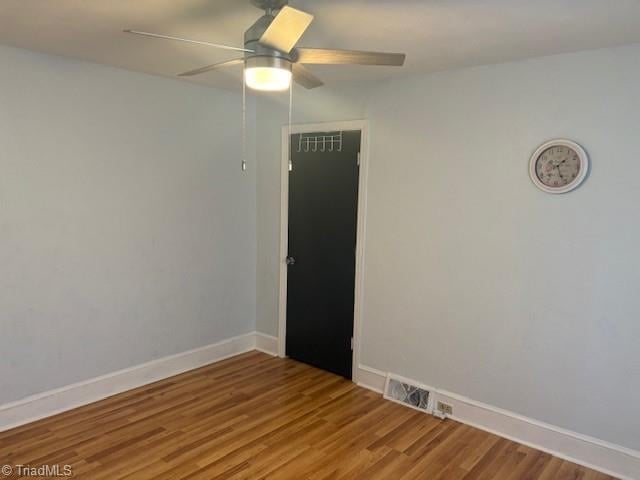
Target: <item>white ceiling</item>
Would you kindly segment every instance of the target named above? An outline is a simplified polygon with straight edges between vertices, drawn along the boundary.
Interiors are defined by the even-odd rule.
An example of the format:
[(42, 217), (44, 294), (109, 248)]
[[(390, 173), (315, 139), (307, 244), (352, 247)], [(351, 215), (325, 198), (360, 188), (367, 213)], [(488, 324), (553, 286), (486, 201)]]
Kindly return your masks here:
[[(418, 71), (433, 71), (640, 42), (640, 0), (291, 0), (292, 6), (311, 12), (317, 17), (301, 41), (300, 46), (374, 50), (408, 53), (405, 68), (348, 66), (314, 66), (310, 67), (329, 85), (347, 81), (379, 80)], [(122, 33), (122, 29), (131, 28), (213, 42), (241, 46), (243, 33), (262, 13), (247, 0), (0, 0), (0, 43), (165, 76), (235, 57), (235, 53), (202, 46), (138, 37)], [(227, 87), (240, 86), (240, 67), (232, 67), (226, 73), (214, 72), (184, 80), (209, 85)]]

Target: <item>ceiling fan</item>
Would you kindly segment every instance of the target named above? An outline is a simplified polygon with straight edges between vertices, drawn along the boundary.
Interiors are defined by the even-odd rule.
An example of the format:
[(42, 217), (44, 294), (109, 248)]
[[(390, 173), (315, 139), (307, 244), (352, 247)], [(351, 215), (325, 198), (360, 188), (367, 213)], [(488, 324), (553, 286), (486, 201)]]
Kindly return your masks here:
[(288, 6), (288, 0), (251, 0), (252, 5), (265, 10), (265, 14), (254, 23), (244, 34), (244, 48), (236, 47), (135, 30), (125, 30), (123, 32), (156, 38), (180, 41), (245, 53), (243, 57), (206, 66), (179, 74), (179, 76), (193, 76), (221, 68), (238, 65), (244, 65), (244, 81), (249, 88), (266, 91), (276, 91), (289, 89), (292, 80), (309, 89), (322, 86), (323, 82), (303, 65), (308, 64), (343, 64), (400, 66), (404, 64), (405, 54), (295, 47), (313, 19), (313, 15)]

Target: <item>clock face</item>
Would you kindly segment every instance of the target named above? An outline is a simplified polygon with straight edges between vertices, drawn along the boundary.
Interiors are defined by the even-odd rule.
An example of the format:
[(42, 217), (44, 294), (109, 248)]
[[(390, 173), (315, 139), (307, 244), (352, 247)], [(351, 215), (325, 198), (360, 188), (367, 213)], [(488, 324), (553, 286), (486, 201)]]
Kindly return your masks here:
[(534, 184), (540, 189), (548, 193), (559, 194), (566, 193), (576, 188), (585, 180), (589, 166), (589, 160), (585, 150), (578, 144), (568, 139), (557, 139), (546, 142), (535, 151), (530, 160), (530, 176)]
[(580, 157), (576, 151), (570, 147), (566, 146), (551, 146), (543, 151), (537, 158), (535, 168), (537, 178), (546, 186), (552, 188), (557, 188), (564, 187), (575, 181), (578, 177), (580, 173), (581, 165)]

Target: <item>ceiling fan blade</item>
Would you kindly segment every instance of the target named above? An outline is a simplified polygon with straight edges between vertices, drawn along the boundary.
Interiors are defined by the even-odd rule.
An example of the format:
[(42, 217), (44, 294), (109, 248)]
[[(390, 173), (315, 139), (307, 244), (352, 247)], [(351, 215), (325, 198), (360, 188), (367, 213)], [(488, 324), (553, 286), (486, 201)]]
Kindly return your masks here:
[(209, 46), (222, 49), (236, 51), (253, 53), (253, 50), (225, 45), (220, 44), (216, 44), (208, 42), (188, 39), (166, 35), (134, 30), (127, 29), (122, 32), (155, 38), (157, 38), (178, 41), (195, 44)]
[(406, 57), (406, 54), (394, 53), (373, 52), (344, 50), (321, 49), (315, 48), (297, 48), (297, 62), (307, 64), (347, 64), (370, 65), (403, 66)]
[(308, 89), (312, 89), (324, 85), (324, 83), (319, 79), (307, 68), (300, 64), (292, 64), (292, 70), (293, 78), (295, 82)]
[(285, 5), (280, 11), (260, 38), (259, 42), (264, 45), (286, 53), (289, 53), (300, 39), (313, 20), (313, 15), (307, 13)]
[(178, 76), (184, 77), (187, 76), (192, 76), (211, 71), (220, 68), (237, 65), (244, 64), (244, 58), (238, 58), (240, 59), (235, 59), (206, 66), (178, 74)]

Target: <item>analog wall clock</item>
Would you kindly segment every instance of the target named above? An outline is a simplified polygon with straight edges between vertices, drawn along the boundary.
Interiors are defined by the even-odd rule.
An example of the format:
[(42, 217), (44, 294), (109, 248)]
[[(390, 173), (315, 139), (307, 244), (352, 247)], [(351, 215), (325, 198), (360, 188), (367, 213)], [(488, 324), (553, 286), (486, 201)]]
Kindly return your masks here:
[(573, 190), (584, 182), (589, 168), (589, 161), (586, 151), (578, 144), (572, 141), (564, 139), (557, 139), (546, 142), (535, 151), (530, 160), (530, 175), (533, 182), (537, 187), (546, 192), (556, 194), (566, 193)]

